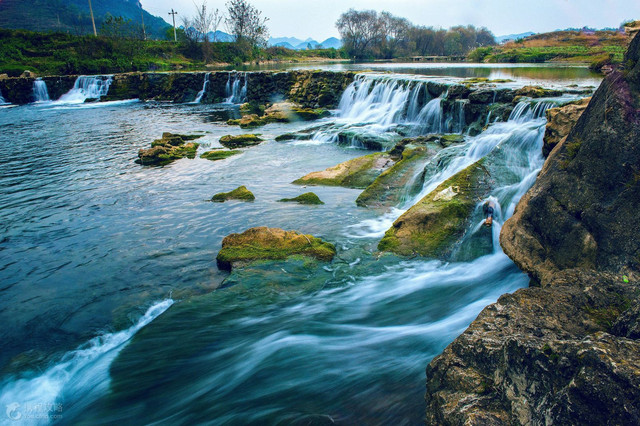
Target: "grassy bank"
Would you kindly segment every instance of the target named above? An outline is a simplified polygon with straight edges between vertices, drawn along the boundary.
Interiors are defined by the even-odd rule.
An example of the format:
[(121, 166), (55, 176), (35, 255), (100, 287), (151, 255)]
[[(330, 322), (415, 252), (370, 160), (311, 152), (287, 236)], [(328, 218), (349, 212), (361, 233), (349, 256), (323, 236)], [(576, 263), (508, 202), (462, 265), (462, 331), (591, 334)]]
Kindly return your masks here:
[(550, 33), (539, 34), (515, 41), (508, 42), (500, 46), (476, 49), (468, 56), (472, 60), (481, 62), (524, 63), (557, 62), (572, 62), (593, 63), (601, 61), (615, 63), (621, 62), (629, 40), (626, 35), (617, 31), (559, 31)]
[[(61, 33), (38, 33), (29, 31), (0, 29), (0, 73), (17, 76), (27, 69), (41, 75), (92, 74), (140, 71), (200, 70), (208, 68), (203, 60), (203, 50), (201, 45), (187, 42), (175, 42), (166, 41), (84, 36), (77, 36)], [(313, 59), (338, 59), (342, 57), (342, 52), (332, 49), (305, 51), (297, 51), (281, 48), (255, 49), (248, 53), (237, 48), (234, 43), (210, 43), (209, 64), (226, 65), (239, 67), (248, 62), (254, 63), (265, 61), (303, 61)]]

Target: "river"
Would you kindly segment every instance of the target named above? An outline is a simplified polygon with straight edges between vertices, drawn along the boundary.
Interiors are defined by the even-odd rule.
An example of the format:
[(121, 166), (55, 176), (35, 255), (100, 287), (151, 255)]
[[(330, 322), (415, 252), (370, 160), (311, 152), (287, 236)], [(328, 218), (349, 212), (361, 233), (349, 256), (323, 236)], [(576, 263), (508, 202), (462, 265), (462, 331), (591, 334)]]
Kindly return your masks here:
[[(439, 153), (428, 173), (415, 178), (402, 203), (386, 211), (358, 208), (354, 202), (362, 190), (334, 187), (313, 187), (325, 206), (302, 206), (276, 202), (309, 190), (290, 184), (301, 176), (371, 152), (353, 145), (338, 145), (334, 136), (342, 129), (394, 139), (400, 130), (414, 134), (457, 130), (455, 117), (440, 117), (437, 99), (420, 108), (413, 106), (414, 93), (398, 81), (482, 77), (513, 79), (505, 85), (543, 84), (550, 87), (595, 87), (599, 78), (580, 67), (493, 67), (369, 64), (377, 73), (360, 76), (345, 93), (338, 109), (318, 123), (272, 123), (259, 130), (267, 142), (221, 162), (183, 159), (164, 167), (144, 167), (134, 163), (138, 151), (165, 132), (202, 134), (200, 152), (219, 145), (220, 136), (245, 132), (225, 124), (226, 118), (239, 117), (238, 104), (182, 104), (130, 101), (79, 104), (76, 98), (0, 107), (0, 288), (1, 352), (0, 405), (7, 405), (7, 425), (18, 416), (23, 424), (102, 424), (120, 422), (171, 424), (420, 424), (423, 417), (424, 367), (469, 325), (479, 312), (503, 294), (527, 286), (528, 280), (502, 252), (497, 241), (501, 225), (512, 213), (518, 200), (532, 184), (543, 163), (541, 152), (545, 108), (567, 101), (567, 97), (519, 105), (508, 121), (491, 123), (485, 131)], [(465, 255), (467, 261), (450, 262), (376, 254), (376, 245), (393, 220), (446, 179), (480, 158), (492, 155), (500, 160), (503, 171), (491, 196), (499, 208), (489, 239), (493, 250)], [(224, 236), (258, 225), (300, 230), (335, 243), (339, 256), (330, 264), (306, 264), (298, 260), (253, 266), (229, 275), (217, 270), (215, 258)], [(257, 196), (254, 203), (210, 203), (211, 195), (245, 185)], [(274, 142), (276, 136), (319, 125), (323, 128), (296, 142)], [(482, 215), (479, 207), (470, 239), (462, 244), (463, 252), (481, 227)]]

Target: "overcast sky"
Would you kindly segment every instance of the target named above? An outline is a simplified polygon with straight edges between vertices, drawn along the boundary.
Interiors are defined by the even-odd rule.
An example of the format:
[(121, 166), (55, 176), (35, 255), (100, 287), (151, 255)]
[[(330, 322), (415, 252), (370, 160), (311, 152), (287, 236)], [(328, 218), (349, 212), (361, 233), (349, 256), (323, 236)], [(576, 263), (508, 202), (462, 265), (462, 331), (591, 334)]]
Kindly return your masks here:
[[(328, 37), (339, 36), (334, 24), (339, 16), (350, 8), (361, 10), (365, 9), (384, 10), (408, 19), (415, 24), (447, 28), (454, 25), (465, 24), (488, 27), (496, 36), (530, 31), (542, 32), (571, 27), (617, 27), (621, 22), (631, 19), (640, 19), (640, 0), (312, 0), (254, 0), (249, 1), (269, 18), (268, 25), (271, 37), (293, 36), (302, 39), (309, 37), (321, 42)], [(167, 13), (173, 8), (181, 15), (192, 16), (195, 10), (193, 0), (141, 0), (144, 8), (151, 13), (171, 21)], [(211, 8), (225, 10), (225, 0), (207, 0)]]

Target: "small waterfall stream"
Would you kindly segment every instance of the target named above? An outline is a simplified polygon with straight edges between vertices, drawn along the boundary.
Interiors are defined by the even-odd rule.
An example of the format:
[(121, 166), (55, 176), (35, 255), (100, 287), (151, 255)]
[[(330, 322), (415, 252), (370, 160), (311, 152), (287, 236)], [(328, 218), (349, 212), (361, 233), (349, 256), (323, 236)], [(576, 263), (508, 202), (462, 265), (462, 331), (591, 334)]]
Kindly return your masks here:
[(88, 100), (95, 100), (99, 99), (103, 96), (107, 95), (110, 86), (112, 82), (113, 76), (79, 76), (74, 84), (74, 86), (70, 91), (63, 95), (58, 100), (58, 102), (65, 103), (82, 103)]
[(33, 95), (35, 102), (46, 102), (50, 101), (50, 99), (47, 87), (46, 82), (39, 78), (37, 78), (33, 84)]
[(7, 105), (8, 103), (2, 95), (1, 91), (0, 93), (0, 105)]
[(194, 101), (194, 103), (201, 103), (201, 101), (207, 90), (211, 73), (206, 73), (204, 77), (203, 86), (201, 90), (197, 95)]
[[(225, 87), (225, 97), (226, 95), (225, 103), (237, 104), (242, 103), (246, 101), (248, 78), (247, 73), (234, 72), (236, 73), (229, 73), (228, 80)], [(233, 81), (231, 80), (233, 75)]]

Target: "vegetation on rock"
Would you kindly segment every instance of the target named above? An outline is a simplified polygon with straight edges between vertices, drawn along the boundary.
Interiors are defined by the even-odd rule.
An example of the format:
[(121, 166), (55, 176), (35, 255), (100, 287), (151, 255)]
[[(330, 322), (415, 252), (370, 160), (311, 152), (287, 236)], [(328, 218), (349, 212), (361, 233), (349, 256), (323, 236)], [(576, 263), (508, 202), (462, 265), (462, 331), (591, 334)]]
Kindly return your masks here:
[(584, 99), (566, 104), (561, 107), (548, 109), (546, 112), (547, 123), (544, 137), (543, 154), (546, 158), (556, 145), (562, 141), (569, 133), (588, 105), (591, 98), (584, 98)]
[(216, 194), (212, 197), (211, 201), (216, 202), (224, 202), (229, 200), (250, 201), (256, 200), (254, 194), (250, 191), (244, 186), (240, 186), (232, 191), (224, 193), (220, 193)]
[(213, 161), (222, 160), (227, 158), (241, 153), (243, 151), (237, 150), (213, 150), (202, 153), (200, 157), (208, 160)]
[(232, 234), (224, 238), (221, 249), (217, 256), (217, 264), (220, 269), (229, 270), (237, 266), (260, 260), (283, 260), (291, 256), (299, 255), (313, 258), (323, 261), (331, 261), (336, 253), (335, 247), (331, 244), (313, 236), (299, 233), (295, 231), (287, 231), (277, 228), (259, 227), (250, 229), (240, 234)]
[(304, 185), (341, 186), (351, 188), (365, 188), (373, 182), (375, 178), (395, 162), (388, 153), (374, 153), (365, 156), (346, 161), (323, 171), (315, 172), (309, 174), (293, 182), (293, 184)]
[(454, 245), (464, 233), (469, 223), (469, 219), (475, 208), (478, 199), (484, 198), (490, 190), (489, 173), (480, 160), (445, 181), (395, 221), (378, 245), (379, 251), (388, 251), (401, 255), (418, 255), (429, 257), (441, 258), (450, 252)]
[(162, 138), (152, 142), (150, 149), (141, 149), (138, 154), (138, 158), (135, 163), (146, 165), (165, 165), (175, 160), (183, 158), (195, 158), (199, 143), (187, 142), (201, 137), (204, 135), (184, 135), (167, 133), (163, 133)]
[(220, 138), (220, 144), (229, 149), (242, 148), (254, 146), (258, 145), (265, 140), (254, 134), (245, 134), (241, 135), (226, 135)]
[(293, 198), (285, 198), (278, 200), (281, 202), (295, 202), (300, 204), (313, 205), (320, 205), (324, 204), (316, 194), (312, 192), (308, 192)]

